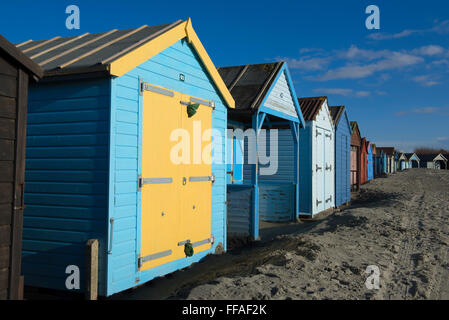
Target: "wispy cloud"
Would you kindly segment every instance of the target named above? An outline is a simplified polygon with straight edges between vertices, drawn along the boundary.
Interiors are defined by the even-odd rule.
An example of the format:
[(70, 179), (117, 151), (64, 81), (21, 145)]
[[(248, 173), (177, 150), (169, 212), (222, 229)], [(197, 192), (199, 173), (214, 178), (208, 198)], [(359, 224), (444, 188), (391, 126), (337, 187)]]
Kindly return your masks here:
[[(370, 91), (359, 90), (355, 90), (346, 88), (319, 88), (312, 90), (316, 93), (322, 95), (339, 95), (343, 96), (362, 97), (367, 97), (371, 95)], [(376, 94), (386, 94), (383, 92), (376, 92)]]
[(436, 107), (423, 107), (421, 108), (415, 108), (415, 109), (399, 111), (400, 112), (395, 113), (396, 116), (403, 116), (409, 114), (434, 114), (439, 113), (441, 109)]
[(396, 33), (391, 34), (381, 33), (373, 33), (368, 35), (368, 39), (369, 38), (373, 40), (380, 40), (393, 39), (397, 39), (407, 37), (413, 34), (419, 33), (423, 31), (417, 30), (404, 30), (404, 31)]
[(400, 69), (409, 66), (415, 65), (423, 62), (424, 58), (411, 54), (391, 51), (388, 55), (382, 54), (382, 58), (377, 60), (377, 61), (366, 64), (354, 63), (349, 63), (344, 66), (334, 69), (328, 70), (324, 75), (316, 77), (316, 80), (321, 81), (325, 81), (343, 79), (359, 79), (367, 77), (379, 72)]
[(288, 64), (289, 68), (293, 69), (297, 69), (305, 71), (315, 71), (324, 70), (329, 64), (331, 60), (330, 56), (325, 58), (317, 57), (307, 57), (305, 58), (296, 59), (290, 58), (281, 58), (281, 60), (286, 61)]
[(432, 75), (423, 75), (419, 76), (416, 76), (412, 78), (412, 80), (426, 87), (431, 87), (440, 84), (440, 82), (436, 81)]
[(383, 40), (398, 39), (407, 37), (413, 35), (430, 33), (445, 34), (449, 33), (449, 20), (442, 21), (436, 21), (434, 26), (426, 29), (407, 29), (397, 33), (373, 33), (366, 36), (370, 39), (375, 40)]
[(442, 47), (438, 45), (426, 45), (428, 46), (423, 46), (419, 48), (412, 50), (413, 55), (414, 54), (426, 56), (434, 56), (443, 54), (446, 50)]

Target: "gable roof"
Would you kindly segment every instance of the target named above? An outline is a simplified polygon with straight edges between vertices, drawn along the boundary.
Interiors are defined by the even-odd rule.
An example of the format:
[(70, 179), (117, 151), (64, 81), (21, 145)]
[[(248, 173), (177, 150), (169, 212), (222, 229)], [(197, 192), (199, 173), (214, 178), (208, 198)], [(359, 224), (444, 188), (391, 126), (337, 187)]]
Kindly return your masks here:
[(317, 116), (321, 109), (321, 108), (326, 100), (327, 102), (327, 97), (325, 96), (322, 96), (318, 97), (312, 97), (300, 98), (298, 99), (301, 109), (301, 111), (306, 122), (307, 121), (315, 121)]
[(334, 122), (335, 126), (337, 126), (341, 118), (341, 117), (345, 110), (345, 107), (343, 106), (329, 106), (329, 110), (332, 118)]
[(405, 153), (405, 157), (406, 156), (408, 160), (412, 160), (411, 159), (414, 155), (418, 160), (419, 161), (420, 159), (416, 153)]
[(279, 62), (222, 67), (217, 68), (217, 69), (228, 89), (231, 93), (237, 106), (229, 114), (231, 118), (237, 117), (240, 120), (247, 120), (250, 115), (260, 108), (264, 107), (267, 99), (278, 82), (282, 75), (284, 74), (295, 110), (295, 116), (301, 125), (304, 126), (304, 121), (292, 82), (290, 76), (286, 62), (281, 61)]
[(377, 154), (377, 151), (376, 144), (371, 144), (372, 153), (375, 154)]
[(7, 40), (7, 39), (0, 35), (0, 55), (9, 57), (10, 60), (14, 61), (20, 65), (28, 74), (33, 75), (38, 78), (42, 78), (43, 72), (42, 68), (40, 67), (29, 58), (19, 49)]
[(379, 150), (383, 151), (386, 155), (390, 156), (394, 155), (395, 150), (394, 147), (377, 147), (377, 150)]
[(418, 156), (421, 161), (428, 162), (433, 162), (434, 160), (438, 155), (439, 154), (418, 154)]
[(236, 110), (250, 110), (257, 109), (273, 83), (278, 73), (282, 67), (283, 62), (276, 62), (274, 63), (257, 64), (223, 67), (216, 68), (217, 69), (228, 89), (231, 93), (236, 103)]
[(56, 37), (49, 40), (34, 41), (30, 40), (17, 45), (28, 57), (32, 59), (44, 69), (44, 77), (48, 77), (99, 72), (114, 76), (120, 77), (178, 41), (185, 38), (192, 45), (220, 93), (228, 107), (234, 108), (235, 102), (193, 29), (190, 18), (186, 21), (179, 20), (173, 23), (154, 26), (144, 26), (135, 29), (121, 30), (114, 29), (108, 32), (92, 34), (86, 33), (79, 36), (62, 38)]
[(352, 132), (354, 132), (354, 131), (356, 128), (359, 132), (360, 134), (360, 131), (358, 127), (358, 123), (355, 121), (351, 121), (350, 124)]

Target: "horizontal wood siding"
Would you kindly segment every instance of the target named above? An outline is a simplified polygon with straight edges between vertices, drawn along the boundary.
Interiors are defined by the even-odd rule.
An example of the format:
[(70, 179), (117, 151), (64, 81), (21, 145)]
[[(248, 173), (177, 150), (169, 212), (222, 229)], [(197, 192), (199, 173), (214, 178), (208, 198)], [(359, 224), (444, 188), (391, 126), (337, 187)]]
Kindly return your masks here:
[(90, 238), (100, 239), (100, 294), (104, 294), (105, 262), (107, 217), (107, 203), (109, 152), (108, 154), (110, 85), (108, 79), (94, 79), (92, 80), (40, 83), (30, 88), (27, 143), (25, 202), (26, 206), (24, 221), (23, 240), (23, 270), (26, 285), (66, 290), (65, 281), (68, 276), (65, 272), (67, 265), (76, 265), (81, 269), (81, 292), (85, 288), (85, 244)]
[[(108, 295), (118, 292), (187, 266), (214, 251), (216, 246), (221, 242), (226, 249), (226, 210), (225, 206), (226, 192), (225, 142), (227, 123), (227, 111), (223, 101), (207, 72), (194, 50), (185, 40), (181, 40), (123, 76), (113, 80), (112, 88), (114, 99), (111, 119), (115, 119), (111, 128), (111, 156), (114, 161), (111, 165), (112, 174), (111, 179), (111, 198), (113, 209), (110, 214), (115, 220), (114, 224), (113, 251), (109, 256), (108, 289)], [(220, 132), (221, 136), (214, 136), (213, 139), (221, 139), (221, 150), (215, 150), (215, 156), (222, 159), (221, 163), (212, 163), (212, 171), (216, 179), (212, 189), (212, 233), (216, 239), (213, 249), (196, 254), (192, 257), (175, 261), (159, 267), (142, 272), (137, 272), (137, 255), (140, 250), (140, 194), (137, 190), (138, 175), (141, 171), (141, 108), (142, 102), (139, 96), (139, 78), (148, 83), (207, 100), (212, 100), (216, 102), (216, 108), (213, 113), (212, 126)], [(180, 81), (181, 72), (185, 77), (185, 81)]]
[(18, 71), (8, 62), (0, 57), (0, 299), (7, 299), (8, 295), (10, 266), (11, 232), (12, 213), (14, 176), (14, 162), (15, 128), (17, 113), (17, 92), (16, 88)]
[(248, 185), (228, 185), (227, 190), (227, 217), (228, 215), (227, 224), (227, 231), (228, 237), (233, 237), (250, 236), (251, 231), (251, 218), (250, 220), (252, 204), (252, 186)]

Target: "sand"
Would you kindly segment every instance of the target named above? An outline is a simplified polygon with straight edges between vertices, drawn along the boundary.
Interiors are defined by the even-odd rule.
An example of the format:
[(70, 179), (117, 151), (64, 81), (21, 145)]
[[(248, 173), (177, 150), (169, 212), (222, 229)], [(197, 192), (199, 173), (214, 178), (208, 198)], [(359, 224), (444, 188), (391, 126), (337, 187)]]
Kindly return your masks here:
[[(263, 239), (246, 247), (230, 250), (221, 256), (210, 256), (202, 262), (140, 287), (112, 297), (122, 299), (345, 299), (449, 299), (449, 171), (421, 169), (412, 169), (377, 179), (363, 186), (350, 206), (341, 211), (324, 215), (313, 221), (306, 221), (282, 226), (274, 225), (262, 231)], [(379, 289), (368, 289), (365, 282), (369, 274), (364, 272), (370, 264), (379, 267)]]

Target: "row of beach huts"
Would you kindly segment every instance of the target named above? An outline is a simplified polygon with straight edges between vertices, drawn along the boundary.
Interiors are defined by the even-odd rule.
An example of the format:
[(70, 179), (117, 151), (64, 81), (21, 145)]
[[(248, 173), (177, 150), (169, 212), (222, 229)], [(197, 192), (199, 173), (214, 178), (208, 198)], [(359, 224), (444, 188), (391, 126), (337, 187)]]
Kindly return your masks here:
[[(244, 237), (259, 238), (259, 221), (280, 222), (294, 221), (348, 204), (353, 190), (378, 176), (417, 166), (428, 158), (414, 154), (401, 154), (390, 148), (377, 147), (361, 135), (357, 122), (350, 122), (347, 107), (330, 105), (327, 97), (297, 97), (286, 62), (279, 62), (215, 68), (188, 19), (170, 24), (109, 32), (35, 41), (31, 40), (15, 45), (0, 37), (0, 298), (20, 299), (24, 285), (109, 296), (186, 267), (208, 255), (225, 251), (228, 237)], [(174, 161), (173, 145), (183, 133), (199, 136), (203, 143), (214, 141), (211, 148), (201, 153), (201, 143), (187, 143), (187, 160)], [(447, 157), (440, 155), (429, 162), (447, 165)], [(92, 253), (92, 241), (98, 241), (99, 251)], [(251, 131), (255, 135), (257, 144), (250, 146)], [(269, 161), (261, 161), (261, 155), (269, 155)], [(200, 161), (206, 157), (213, 155), (213, 161)], [(254, 163), (250, 161), (253, 152), (257, 155)], [(214, 161), (220, 156), (227, 161)], [(184, 130), (173, 138), (178, 129)], [(77, 283), (77, 271), (81, 280)]]

